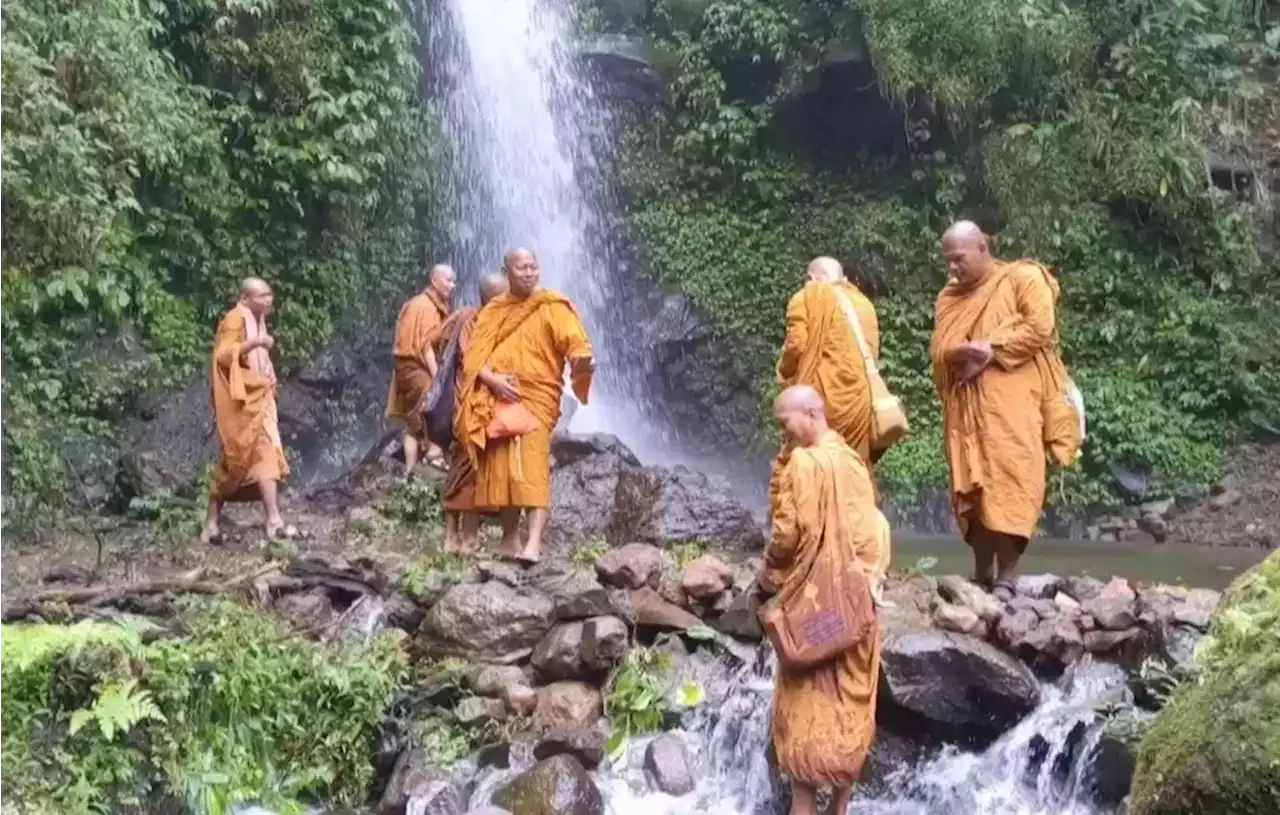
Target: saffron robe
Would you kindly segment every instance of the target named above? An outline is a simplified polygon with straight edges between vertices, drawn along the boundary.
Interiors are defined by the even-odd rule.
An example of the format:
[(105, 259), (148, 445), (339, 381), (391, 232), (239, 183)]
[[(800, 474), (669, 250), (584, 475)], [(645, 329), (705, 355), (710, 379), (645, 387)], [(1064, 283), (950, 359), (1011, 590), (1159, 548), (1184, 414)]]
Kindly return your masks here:
[(260, 500), (259, 482), (278, 481), (288, 475), (289, 470), (279, 433), (276, 399), (276, 376), (266, 348), (257, 348), (247, 353), (242, 350), (245, 343), (265, 333), (267, 327), (242, 305), (238, 305), (224, 316), (217, 327), (210, 362), (211, 393), (221, 453), (214, 470), (211, 498), (224, 502)]
[(833, 283), (811, 282), (791, 298), (786, 310), (786, 337), (776, 368), (778, 383), (782, 389), (796, 385), (813, 386), (824, 399), (828, 423), (861, 457), (866, 465), (871, 466), (871, 393), (866, 364), (856, 339), (838, 299), (842, 295), (847, 297), (857, 318), (873, 360), (879, 361), (879, 334), (877, 317), (872, 303), (849, 281), (840, 281)]
[[(475, 510), (475, 494), (476, 472), (471, 460), (456, 438), (448, 450), (449, 465), (441, 495), (444, 510), (448, 512), (468, 512)], [(456, 339), (459, 354), (464, 356), (476, 324), (479, 307), (463, 307), (453, 312), (427, 335), (427, 341), (443, 349)], [(454, 386), (454, 417), (461, 411), (461, 387)], [(461, 381), (462, 370), (460, 365), (455, 375)]]
[[(539, 289), (524, 300), (507, 292), (494, 298), (479, 313), (463, 361), (459, 389), (461, 404), (455, 419), (455, 436), (476, 468), (476, 508), (485, 510), (550, 507), (550, 438), (560, 414), (566, 361), (594, 354), (580, 316), (567, 297), (553, 290)], [(494, 395), (479, 379), (479, 372), (487, 367), (496, 374), (515, 374), (523, 403), (539, 421), (538, 430), (513, 439), (489, 440), (486, 432), (493, 413)], [(581, 403), (588, 402), (591, 374), (574, 375), (572, 389)]]
[(434, 290), (429, 289), (404, 302), (395, 323), (393, 345), (393, 372), (387, 399), (386, 418), (404, 421), (408, 433), (420, 439), (425, 437), (425, 422), (420, 410), (422, 400), (431, 383), (431, 375), (426, 364), (426, 352), (429, 345), (428, 336), (448, 316), (448, 307)]
[[(829, 430), (815, 446), (795, 448), (780, 473), (772, 507), (772, 539), (765, 555), (766, 580), (781, 591), (790, 584), (803, 582), (812, 569), (844, 569), (852, 563), (862, 568), (875, 596), (889, 563), (888, 525), (876, 507), (869, 474), (861, 459), (835, 430)], [(794, 668), (779, 664), (775, 675), (772, 736), (779, 769), (793, 780), (812, 785), (827, 783), (846, 788), (857, 780), (875, 736), (875, 713), (880, 661), (880, 633), (877, 625), (869, 637), (837, 658), (816, 667)]]
[[(991, 531), (1028, 539), (1034, 533), (1043, 510), (1046, 479), (1046, 447), (1042, 403), (1051, 386), (1046, 380), (1046, 367), (1054, 363), (1061, 368), (1056, 346), (1056, 302), (1060, 291), (1056, 280), (1036, 263), (1018, 262), (997, 264), (982, 279), (966, 288), (953, 279), (942, 290), (935, 304), (935, 323), (930, 350), (934, 381), (942, 402), (944, 446), (950, 474), (951, 505), (966, 541), (975, 520)], [(993, 361), (971, 382), (957, 387), (957, 374), (949, 355), (959, 344), (977, 339), (991, 342)]]

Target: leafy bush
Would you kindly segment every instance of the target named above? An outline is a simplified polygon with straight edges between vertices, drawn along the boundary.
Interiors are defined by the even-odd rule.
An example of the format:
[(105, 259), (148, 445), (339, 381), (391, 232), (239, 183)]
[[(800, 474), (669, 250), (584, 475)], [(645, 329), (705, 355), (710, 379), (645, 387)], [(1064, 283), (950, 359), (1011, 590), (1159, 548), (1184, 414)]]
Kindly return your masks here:
[(69, 813), (120, 812), (170, 800), (199, 813), (228, 814), (236, 804), (257, 800), (282, 812), (297, 811), (305, 799), (358, 804), (367, 794), (373, 771), (370, 759), (377, 730), (406, 671), (406, 660), (393, 640), (380, 638), (362, 646), (323, 647), (292, 637), (279, 621), (222, 600), (192, 604), (181, 618), (184, 634), (153, 639), (146, 623), (127, 620), (119, 625), (84, 621), (73, 626), (5, 625), (3, 633), (3, 787), (5, 798), (46, 810)]

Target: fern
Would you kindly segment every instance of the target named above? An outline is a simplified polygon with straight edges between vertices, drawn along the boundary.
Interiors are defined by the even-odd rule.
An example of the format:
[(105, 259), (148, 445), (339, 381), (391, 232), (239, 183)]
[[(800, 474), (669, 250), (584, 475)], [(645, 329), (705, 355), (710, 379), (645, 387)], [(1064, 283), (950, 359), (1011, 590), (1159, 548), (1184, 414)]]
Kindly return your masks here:
[(156, 705), (149, 691), (137, 689), (137, 680), (129, 679), (122, 682), (111, 682), (102, 686), (92, 707), (75, 711), (70, 717), (69, 732), (74, 735), (90, 722), (96, 722), (104, 738), (109, 741), (114, 740), (115, 735), (125, 732), (144, 720), (167, 721)]
[(85, 620), (70, 626), (46, 624), (21, 624), (0, 626), (0, 668), (4, 675), (19, 674), (47, 664), (56, 657), (64, 655), (74, 657), (88, 648), (97, 646), (117, 648), (133, 656), (142, 651), (142, 633), (154, 625), (140, 618), (123, 618), (118, 625)]

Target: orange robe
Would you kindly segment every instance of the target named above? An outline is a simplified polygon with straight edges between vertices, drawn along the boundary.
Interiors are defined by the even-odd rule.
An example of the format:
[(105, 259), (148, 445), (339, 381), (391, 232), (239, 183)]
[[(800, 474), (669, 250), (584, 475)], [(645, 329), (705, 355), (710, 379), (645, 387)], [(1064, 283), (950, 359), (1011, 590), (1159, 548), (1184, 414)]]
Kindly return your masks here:
[(837, 297), (846, 296), (857, 317), (873, 360), (879, 361), (879, 334), (877, 317), (872, 303), (849, 281), (833, 283), (814, 282), (807, 285), (791, 298), (786, 311), (786, 337), (776, 368), (779, 385), (783, 389), (796, 385), (813, 386), (824, 399), (829, 423), (870, 467), (871, 394), (865, 362), (856, 339)]
[[(554, 290), (540, 289), (524, 300), (508, 293), (496, 297), (480, 311), (464, 358), (459, 388), (462, 409), (455, 415), (455, 435), (476, 467), (476, 506), (481, 509), (550, 507), (550, 440), (560, 412), (566, 362), (570, 359), (594, 354), (580, 317), (568, 298)], [(539, 429), (515, 439), (489, 440), (486, 432), (493, 414), (494, 396), (477, 378), (484, 367), (498, 374), (515, 374), (523, 403), (539, 421)], [(573, 391), (581, 403), (587, 404), (591, 375), (574, 376)]]
[[(950, 473), (951, 500), (958, 524), (967, 541), (974, 520), (990, 530), (1028, 539), (1034, 532), (1042, 514), (1046, 479), (1046, 449), (1042, 402), (1051, 389), (1045, 366), (1062, 364), (1057, 355), (1055, 308), (1060, 289), (1055, 279), (1033, 262), (1000, 263), (975, 284), (965, 288), (954, 279), (945, 286), (936, 301), (934, 330), (930, 352), (935, 383), (942, 402), (944, 446)], [(993, 345), (993, 360), (976, 379), (958, 388), (948, 355), (959, 343), (985, 339)]]
[(408, 432), (420, 439), (424, 438), (425, 424), (419, 408), (423, 397), (431, 383), (431, 376), (427, 367), (425, 355), (428, 344), (427, 335), (440, 324), (448, 314), (448, 307), (433, 290), (428, 289), (407, 301), (401, 308), (395, 324), (393, 346), (393, 372), (387, 400), (386, 417), (403, 421)]
[(259, 482), (266, 480), (279, 481), (289, 473), (279, 433), (276, 399), (276, 378), (268, 352), (261, 347), (244, 355), (243, 344), (266, 330), (244, 306), (237, 306), (227, 313), (218, 325), (210, 360), (211, 391), (220, 446), (220, 456), (214, 470), (211, 497), (218, 502), (260, 500)]
[[(450, 512), (469, 512), (475, 510), (475, 494), (476, 472), (471, 460), (459, 442), (455, 439), (448, 449), (449, 465), (441, 495), (444, 510)], [(455, 340), (458, 342), (458, 353), (464, 356), (476, 324), (479, 307), (464, 307), (455, 311), (427, 335), (427, 342), (439, 345), (442, 349)], [(457, 416), (461, 408), (461, 388), (454, 387), (454, 415)], [(461, 381), (462, 370), (460, 365), (455, 376)]]
[[(772, 539), (765, 556), (766, 579), (780, 590), (805, 581), (811, 569), (844, 569), (853, 561), (863, 569), (874, 593), (888, 566), (888, 528), (877, 508), (869, 474), (859, 457), (834, 430), (829, 430), (816, 446), (795, 448), (781, 472), (772, 508)], [(817, 667), (789, 668), (780, 664), (775, 675), (772, 738), (780, 770), (792, 779), (811, 785), (829, 783), (843, 788), (852, 785), (858, 778), (875, 735), (875, 719), (881, 643), (878, 625), (871, 636), (838, 658)]]

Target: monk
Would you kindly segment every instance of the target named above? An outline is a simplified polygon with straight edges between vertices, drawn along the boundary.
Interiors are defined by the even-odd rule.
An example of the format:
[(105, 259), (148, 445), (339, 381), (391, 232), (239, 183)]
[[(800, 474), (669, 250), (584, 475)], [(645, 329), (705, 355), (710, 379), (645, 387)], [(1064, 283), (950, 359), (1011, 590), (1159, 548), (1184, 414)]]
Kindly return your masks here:
[[(455, 419), (455, 434), (476, 469), (476, 509), (500, 512), (503, 538), (500, 556), (527, 565), (539, 561), (550, 504), (550, 440), (560, 412), (566, 362), (571, 372), (573, 392), (586, 405), (596, 362), (579, 313), (564, 294), (539, 287), (539, 264), (532, 251), (516, 248), (505, 255), (503, 265), (510, 291), (494, 298), (480, 311), (463, 362), (459, 388), (461, 404)], [(502, 407), (502, 403), (518, 403), (536, 419), (536, 427), (520, 435), (501, 439), (495, 429), (504, 416), (518, 415), (520, 410)], [(521, 514), (528, 511), (528, 536), (522, 546), (518, 535)]]
[[(449, 265), (439, 264), (429, 269), (429, 287), (403, 304), (395, 323), (393, 347), (393, 373), (389, 389), (386, 417), (404, 422), (405, 428), (403, 441), (405, 474), (411, 474), (418, 463), (420, 445), (425, 439), (425, 425), (420, 409), (422, 400), (438, 368), (437, 348), (425, 339), (448, 316), (450, 303), (455, 284), (455, 272)], [(443, 469), (442, 451), (433, 443), (428, 442), (427, 459), (431, 465)]]
[[(449, 449), (448, 469), (442, 493), (442, 500), (445, 522), (445, 552), (473, 553), (478, 549), (479, 516), (475, 508), (475, 493), (476, 471), (462, 446), (456, 438)], [(483, 277), (479, 284), (480, 307), (465, 307), (455, 310), (444, 322), (428, 333), (426, 342), (444, 347), (454, 342), (458, 343), (458, 353), (464, 355), (471, 342), (480, 309), (496, 297), (507, 292), (507, 279), (503, 273), (491, 273)], [(454, 416), (459, 415), (461, 403), (461, 388), (455, 388)], [(461, 379), (461, 367), (456, 375)]]
[(221, 542), (219, 526), (221, 506), (227, 502), (261, 500), (264, 512), (267, 537), (276, 537), (284, 528), (278, 504), (278, 482), (289, 473), (279, 432), (276, 399), (276, 376), (269, 352), (275, 348), (275, 340), (267, 331), (265, 319), (274, 304), (271, 286), (259, 278), (248, 278), (241, 283), (238, 304), (223, 317), (217, 328), (210, 361), (211, 392), (220, 447), (201, 540), (209, 545)]
[(1013, 598), (1016, 567), (1041, 516), (1045, 494), (1047, 446), (1042, 401), (1056, 372), (1066, 375), (1057, 351), (1055, 307), (1060, 288), (1041, 265), (1028, 261), (1004, 263), (991, 256), (987, 238), (974, 222), (964, 221), (952, 225), (942, 236), (941, 246), (951, 277), (937, 298), (930, 352), (934, 381), (942, 402), (944, 445), (950, 473), (950, 498), (960, 531), (974, 555), (974, 581), (1006, 602)]
[[(804, 582), (812, 569), (844, 569), (852, 562), (862, 569), (875, 596), (889, 564), (888, 527), (877, 509), (869, 473), (862, 459), (827, 422), (823, 400), (814, 388), (804, 385), (788, 388), (774, 401), (774, 419), (793, 446), (772, 500), (772, 540), (766, 552), (761, 584), (767, 590), (784, 588), (796, 581)], [(772, 737), (779, 770), (792, 781), (792, 815), (815, 815), (817, 786), (832, 786), (832, 812), (844, 814), (875, 735), (876, 699), (880, 657), (880, 633), (877, 625), (872, 635), (847, 652), (816, 667), (795, 668), (780, 664), (775, 677)]]
[(850, 323), (849, 315), (857, 319), (873, 362), (878, 363), (880, 348), (877, 316), (871, 301), (846, 277), (841, 264), (831, 257), (817, 257), (807, 267), (808, 282), (788, 303), (786, 314), (786, 337), (776, 368), (779, 385), (784, 388), (799, 384), (811, 385), (825, 401), (829, 423), (870, 467), (873, 459), (871, 445), (872, 402), (866, 362)]

